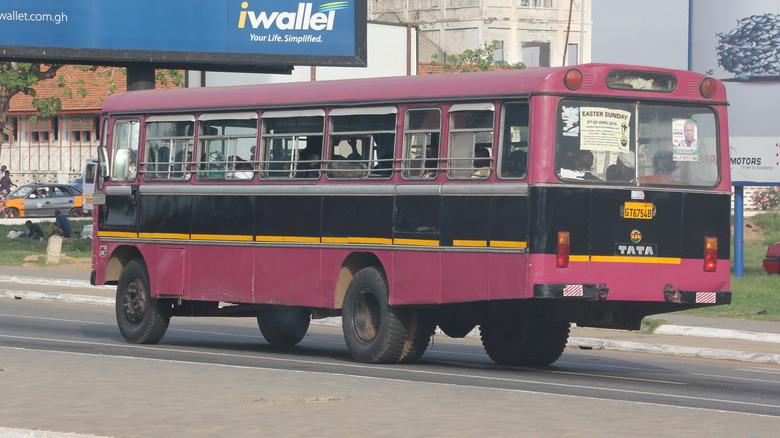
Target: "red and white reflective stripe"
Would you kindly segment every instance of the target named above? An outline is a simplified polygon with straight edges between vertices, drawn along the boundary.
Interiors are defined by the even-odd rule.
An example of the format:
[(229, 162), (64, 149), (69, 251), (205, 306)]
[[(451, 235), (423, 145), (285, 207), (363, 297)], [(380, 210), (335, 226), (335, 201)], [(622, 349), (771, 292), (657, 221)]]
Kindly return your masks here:
[(565, 285), (563, 291), (563, 296), (583, 296), (583, 286), (581, 285)]
[(716, 303), (716, 293), (714, 292), (697, 292), (695, 302), (698, 303), (712, 303), (712, 304)]

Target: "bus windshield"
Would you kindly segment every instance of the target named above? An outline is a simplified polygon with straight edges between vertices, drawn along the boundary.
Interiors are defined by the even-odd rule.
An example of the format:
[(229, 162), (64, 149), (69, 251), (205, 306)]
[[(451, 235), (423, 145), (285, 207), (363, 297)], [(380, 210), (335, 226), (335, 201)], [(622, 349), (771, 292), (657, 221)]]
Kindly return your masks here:
[(590, 100), (564, 100), (559, 104), (556, 140), (556, 175), (563, 181), (570, 182), (644, 185), (672, 185), (712, 187), (719, 182), (717, 121), (714, 112), (707, 107), (634, 102), (614, 102)]

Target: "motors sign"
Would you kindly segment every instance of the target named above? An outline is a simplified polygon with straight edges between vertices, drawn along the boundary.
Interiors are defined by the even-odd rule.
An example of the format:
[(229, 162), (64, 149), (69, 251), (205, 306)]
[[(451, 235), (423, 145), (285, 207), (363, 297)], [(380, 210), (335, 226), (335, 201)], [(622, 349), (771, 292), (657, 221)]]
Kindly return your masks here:
[(193, 63), (239, 67), (266, 64), (283, 64), (345, 66), (366, 66), (366, 3), (358, 0), (335, 1), (267, 0), (137, 0), (133, 2), (111, 2), (103, 0), (4, 0), (0, 5), (0, 58), (11, 60), (77, 62), (86, 63), (153, 62), (191, 68)]

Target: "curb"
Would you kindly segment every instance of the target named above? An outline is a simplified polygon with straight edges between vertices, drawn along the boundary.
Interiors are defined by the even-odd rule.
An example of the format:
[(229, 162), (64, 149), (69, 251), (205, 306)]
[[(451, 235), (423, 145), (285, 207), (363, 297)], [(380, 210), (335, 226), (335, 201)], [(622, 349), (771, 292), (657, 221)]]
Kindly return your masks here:
[[(645, 353), (653, 354), (748, 362), (757, 363), (780, 364), (780, 354), (758, 353), (733, 350), (691, 347), (626, 341), (616, 341), (598, 338), (570, 337), (567, 344), (567, 348), (576, 348), (584, 350), (602, 350)], [(756, 342), (780, 343), (780, 334), (762, 333), (723, 329), (669, 325), (662, 325), (653, 334), (689, 336), (742, 340)], [(6, 297), (15, 299), (42, 300), (71, 303), (107, 306), (115, 306), (115, 300), (111, 298), (84, 295), (54, 294), (30, 291), (22, 291), (0, 290), (0, 298)], [(341, 317), (330, 317), (311, 321), (312, 324), (326, 326), (341, 326)], [(475, 329), (466, 336), (469, 338), (479, 338), (479, 331)], [(442, 334), (437, 328), (436, 334)]]
[(615, 341), (593, 338), (575, 338), (568, 339), (567, 347), (589, 350), (607, 350), (656, 354), (726, 360), (760, 363), (780, 364), (780, 354), (757, 353), (732, 350), (692, 347), (622, 341)]

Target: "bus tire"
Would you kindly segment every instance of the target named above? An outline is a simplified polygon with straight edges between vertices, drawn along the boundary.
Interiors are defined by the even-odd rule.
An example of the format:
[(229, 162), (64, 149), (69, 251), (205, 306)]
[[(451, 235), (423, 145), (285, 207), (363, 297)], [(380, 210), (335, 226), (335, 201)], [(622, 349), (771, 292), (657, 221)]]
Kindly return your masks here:
[[(355, 360), (366, 363), (398, 363), (404, 356), (407, 338), (409, 334), (404, 323), (409, 309), (393, 307), (388, 304), (389, 288), (384, 274), (376, 267), (367, 267), (357, 272), (349, 284), (345, 295), (342, 312), (342, 326), (347, 347)], [(417, 352), (411, 352), (406, 347), (406, 356), (410, 357)]]
[(569, 335), (569, 322), (547, 320), (543, 316), (529, 312), (518, 312), (505, 313), (500, 317), (491, 318), (480, 326), (481, 339), (484, 348), (489, 357), (495, 362), (500, 365), (533, 366), (548, 366), (557, 360), (564, 351)]
[(413, 363), (420, 359), (427, 349), (436, 327), (434, 312), (427, 309), (410, 309), (407, 322), (408, 334), (407, 339), (398, 362), (401, 363)]
[(148, 270), (142, 259), (134, 259), (124, 269), (119, 279), (117, 288), (115, 309), (118, 326), (122, 335), (128, 342), (138, 344), (154, 344), (160, 341), (166, 332), (170, 320), (171, 306), (165, 306), (164, 302), (150, 296), (150, 291)]
[(307, 332), (311, 321), (311, 317), (309, 312), (301, 309), (284, 309), (270, 309), (262, 311), (257, 318), (259, 328), (264, 338), (269, 344), (277, 346), (292, 346), (297, 344), (303, 339)]

